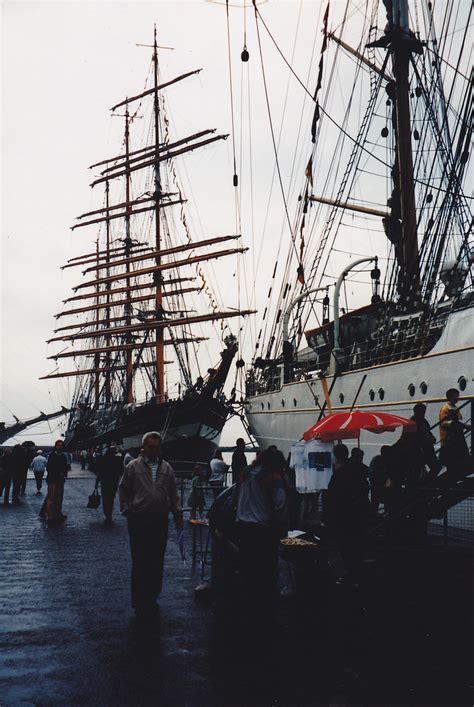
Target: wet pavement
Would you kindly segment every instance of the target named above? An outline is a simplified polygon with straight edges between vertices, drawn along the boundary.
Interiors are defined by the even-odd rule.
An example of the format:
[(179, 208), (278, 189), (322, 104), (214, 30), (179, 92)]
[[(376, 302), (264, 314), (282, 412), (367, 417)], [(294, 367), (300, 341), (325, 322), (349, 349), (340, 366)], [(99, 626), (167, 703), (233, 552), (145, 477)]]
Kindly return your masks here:
[(303, 601), (288, 600), (280, 609), (278, 626), (271, 637), (245, 632), (231, 611), (216, 623), (210, 603), (194, 601), (194, 589), (200, 582), (200, 573), (191, 570), (191, 530), (186, 529), (188, 564), (184, 566), (179, 554), (174, 528), (170, 528), (160, 617), (155, 624), (137, 626), (130, 608), (129, 588), (130, 560), (126, 523), (116, 512), (113, 526), (104, 526), (101, 510), (86, 509), (86, 501), (95, 481), (91, 474), (74, 472), (66, 484), (63, 511), (69, 516), (64, 526), (49, 528), (37, 518), (44, 495), (35, 495), (34, 482), (29, 480), (21, 507), (0, 507), (1, 550), (0, 563), (0, 705), (70, 705), (284, 705), (423, 704), (470, 705), (469, 678), (471, 584), (469, 552), (436, 547), (420, 553), (394, 553), (389, 562), (366, 564), (366, 578), (361, 587), (349, 589), (328, 584)]

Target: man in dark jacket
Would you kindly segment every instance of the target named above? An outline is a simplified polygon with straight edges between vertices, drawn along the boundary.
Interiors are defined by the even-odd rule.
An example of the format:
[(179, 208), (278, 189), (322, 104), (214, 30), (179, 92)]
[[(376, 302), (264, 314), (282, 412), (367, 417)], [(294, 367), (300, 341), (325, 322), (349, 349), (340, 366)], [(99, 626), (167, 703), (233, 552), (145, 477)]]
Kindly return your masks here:
[(13, 502), (18, 504), (20, 503), (19, 498), (20, 495), (25, 495), (26, 477), (28, 465), (25, 448), (22, 445), (18, 444), (13, 447), (12, 454), (12, 460), (13, 472), (12, 476), (13, 484), (12, 498)]
[(70, 469), (70, 465), (67, 457), (64, 451), (64, 444), (63, 440), (57, 440), (53, 449), (48, 458), (47, 465), (47, 477), (46, 481), (48, 488), (48, 493), (46, 507), (46, 518), (49, 525), (55, 525), (64, 521), (66, 517), (62, 512), (62, 506), (65, 480)]
[(30, 442), (23, 442), (21, 446), (21, 456), (19, 453), (18, 462), (19, 484), (19, 495), (24, 496), (26, 492), (27, 475), (30, 464), (33, 458), (34, 458), (35, 450), (34, 444)]
[(335, 461), (333, 467), (333, 474), (328, 486), (327, 499), (328, 516), (330, 527), (334, 534), (339, 545), (347, 574), (351, 580), (357, 579), (357, 572), (362, 561), (363, 547), (363, 534), (367, 524), (370, 509), (368, 496), (369, 486), (367, 481), (362, 475), (350, 465), (348, 449), (344, 444), (335, 445), (334, 452)]
[(96, 468), (97, 477), (96, 488), (100, 483), (101, 489), (103, 511), (106, 525), (112, 523), (112, 518), (114, 501), (120, 479), (123, 473), (123, 460), (115, 445), (111, 445), (103, 456), (97, 461)]
[(231, 466), (232, 470), (232, 479), (233, 483), (237, 483), (240, 481), (241, 475), (248, 465), (245, 453), (245, 440), (239, 437), (236, 441), (236, 448), (232, 456)]
[(436, 476), (439, 472), (440, 468), (440, 464), (435, 453), (434, 446), (436, 439), (431, 431), (430, 425), (425, 416), (426, 412), (426, 405), (422, 403), (416, 403), (413, 408), (413, 414), (410, 419), (416, 423), (416, 431), (415, 433), (416, 439), (423, 452), (424, 462), (429, 468), (432, 476)]
[(15, 476), (14, 456), (11, 448), (7, 447), (4, 451), (4, 453), (1, 459), (1, 464), (3, 472), (3, 482), (4, 504), (9, 506), (10, 500), (10, 490), (13, 483), (13, 489), (12, 494), (13, 500), (17, 500), (18, 496), (18, 482)]
[(349, 464), (354, 471), (360, 475), (363, 480), (367, 481), (369, 477), (369, 467), (363, 463), (364, 452), (360, 448), (356, 447), (351, 450)]

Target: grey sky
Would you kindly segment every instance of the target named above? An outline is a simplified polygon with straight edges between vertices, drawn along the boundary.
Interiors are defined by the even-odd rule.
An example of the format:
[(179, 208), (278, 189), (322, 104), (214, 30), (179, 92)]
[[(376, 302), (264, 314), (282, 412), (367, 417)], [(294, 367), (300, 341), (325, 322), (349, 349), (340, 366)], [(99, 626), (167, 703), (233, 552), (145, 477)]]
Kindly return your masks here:
[[(55, 325), (54, 317), (79, 275), (59, 268), (69, 258), (89, 250), (95, 236), (93, 228), (72, 233), (69, 229), (78, 214), (100, 205), (101, 195), (89, 189), (91, 172), (86, 167), (93, 162), (116, 153), (120, 145), (122, 125), (110, 115), (110, 107), (124, 96), (142, 91), (151, 56), (150, 49), (136, 47), (136, 43), (151, 43), (154, 22), (158, 23), (159, 43), (175, 50), (159, 52), (162, 76), (167, 79), (194, 68), (204, 68), (199, 77), (187, 80), (169, 92), (169, 105), (180, 135), (214, 126), (220, 132), (231, 132), (225, 6), (218, 3), (175, 1), (142, 3), (95, 2), (5, 2), (2, 7), (3, 28), (2, 76), (3, 84), (2, 143), (2, 334), (0, 419), (12, 420), (12, 412), (21, 418), (33, 416), (40, 410), (49, 411), (68, 403), (73, 381), (39, 381), (38, 377), (54, 369), (54, 362), (45, 360), (55, 349), (45, 344)], [(232, 144), (230, 139), (187, 159), (185, 176), (191, 180), (196, 237), (232, 233), (236, 228), (232, 182)], [(256, 188), (255, 231), (264, 221), (273, 161), (263, 111), (263, 91), (255, 91), (253, 134), (254, 171), (264, 189)], [(300, 2), (268, 3), (260, 7), (275, 30), (286, 28), (280, 37), (285, 51), (291, 51)], [(244, 9), (231, 7), (231, 22), (237, 130), (239, 126), (241, 70), (240, 54), (243, 45)], [(221, 303), (236, 307), (235, 263), (223, 262), (213, 269)], [(251, 62), (258, 60), (250, 6), (246, 15)], [(314, 18), (319, 12), (319, 3), (304, 2), (302, 13)], [(283, 96), (275, 91), (272, 104), (281, 111)], [(247, 220), (243, 225), (245, 245), (252, 246)], [(281, 230), (280, 213), (270, 216), (269, 223)], [(273, 64), (267, 65), (268, 77), (280, 79)], [(267, 261), (266, 257), (260, 269), (264, 291), (268, 285), (264, 278)], [(34, 429), (45, 441), (47, 429)], [(250, 257), (245, 268), (252, 273)], [(315, 28), (307, 35), (313, 42)], [(210, 355), (218, 356), (218, 344)]]

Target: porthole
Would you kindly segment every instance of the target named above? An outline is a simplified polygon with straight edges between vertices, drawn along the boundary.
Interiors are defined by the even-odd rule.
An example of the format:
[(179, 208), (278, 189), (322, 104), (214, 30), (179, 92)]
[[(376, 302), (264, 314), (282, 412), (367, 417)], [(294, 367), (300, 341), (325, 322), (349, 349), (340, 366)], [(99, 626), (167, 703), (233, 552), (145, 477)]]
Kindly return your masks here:
[(463, 376), (462, 376), (458, 379), (458, 383), (460, 391), (464, 391), (466, 389), (467, 385), (467, 379)]
[(341, 405), (344, 401), (344, 394), (342, 393), (339, 394), (339, 399), (341, 403)]
[(375, 398), (375, 392), (372, 388), (369, 392), (369, 397), (372, 402)]
[(416, 389), (414, 384), (412, 382), (410, 385), (409, 383), (408, 389), (409, 395), (412, 397), (414, 397)]
[(385, 396), (385, 392), (383, 388), (380, 388), (378, 391), (379, 396), (380, 400), (383, 400)]
[(428, 387), (427, 383), (423, 381), (423, 382), (420, 383), (420, 389), (422, 393), (422, 394), (426, 394), (428, 389)]
[(293, 402), (295, 408), (297, 405), (297, 401), (294, 397)]
[(281, 402), (282, 407), (285, 407), (285, 400), (282, 399)]

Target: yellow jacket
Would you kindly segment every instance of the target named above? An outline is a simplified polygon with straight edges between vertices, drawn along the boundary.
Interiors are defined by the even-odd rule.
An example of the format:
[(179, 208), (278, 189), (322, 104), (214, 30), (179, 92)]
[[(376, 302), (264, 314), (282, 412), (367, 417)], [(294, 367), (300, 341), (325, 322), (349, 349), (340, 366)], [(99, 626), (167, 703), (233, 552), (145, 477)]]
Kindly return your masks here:
[(441, 407), (439, 412), (440, 442), (441, 446), (445, 445), (448, 433), (448, 429), (452, 421), (448, 419), (449, 414), (454, 411), (458, 420), (462, 420), (462, 416), (461, 411), (457, 409), (455, 405), (448, 402)]

